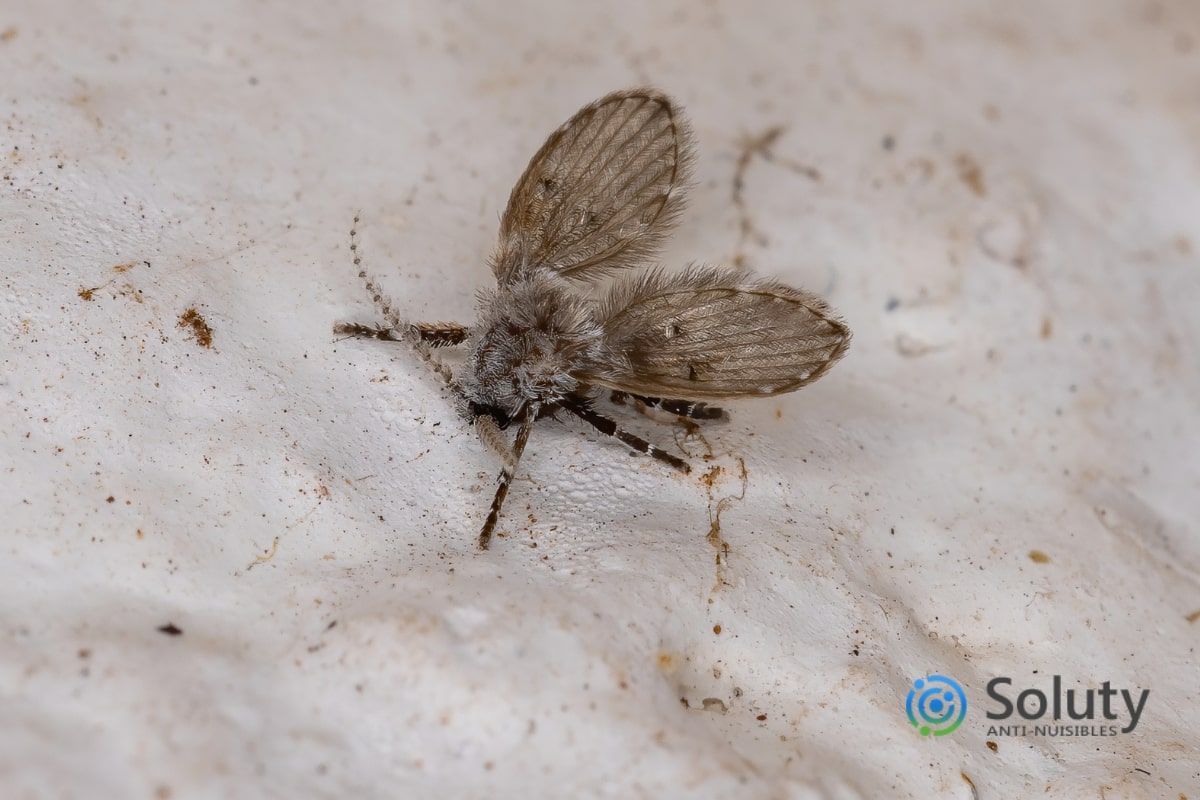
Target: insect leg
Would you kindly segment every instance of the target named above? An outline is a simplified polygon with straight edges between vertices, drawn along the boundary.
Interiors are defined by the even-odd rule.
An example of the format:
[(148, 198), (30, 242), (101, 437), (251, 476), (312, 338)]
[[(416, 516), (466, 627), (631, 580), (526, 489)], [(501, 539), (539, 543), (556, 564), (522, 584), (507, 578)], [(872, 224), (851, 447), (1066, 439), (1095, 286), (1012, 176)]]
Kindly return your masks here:
[[(416, 338), (431, 347), (435, 348), (460, 344), (469, 336), (469, 329), (465, 326), (454, 323), (440, 323), (417, 323), (407, 326), (408, 335)], [(374, 338), (387, 341), (401, 342), (407, 340), (404, 330), (380, 325), (368, 325), (357, 323), (337, 323), (334, 327), (334, 334), (363, 338)]]
[(466, 340), (469, 334), (469, 330), (466, 326), (456, 323), (439, 322), (435, 323), (416, 323), (410, 326), (410, 330), (418, 336), (421, 341), (435, 348), (456, 345), (460, 344)]
[(568, 401), (563, 404), (563, 408), (591, 425), (601, 433), (616, 438), (637, 452), (649, 455), (672, 466), (685, 474), (690, 473), (691, 467), (687, 462), (656, 447), (645, 440), (619, 428), (615, 421), (595, 412), (584, 403), (577, 401)]
[(333, 329), (334, 335), (361, 338), (373, 338), (381, 340), (398, 342), (404, 340), (392, 328), (378, 325), (369, 325), (357, 323), (335, 323)]
[(487, 414), (482, 414), (474, 418), (474, 427), (479, 438), (487, 448), (500, 457), (505, 467), (510, 468), (516, 468), (512, 460), (512, 449), (508, 444), (504, 434), (495, 419)]
[(511, 450), (499, 475), (499, 483), (487, 518), (479, 534), (478, 543), (480, 549), (487, 549), (508, 491), (513, 475), (522, 455), (539, 410), (537, 405), (528, 406)]
[(715, 420), (727, 418), (727, 414), (723, 409), (699, 402), (652, 397), (613, 391), (611, 397), (612, 403), (623, 404), (626, 397), (632, 398), (643, 406), (649, 408), (660, 408), (664, 411), (682, 417), (699, 420)]

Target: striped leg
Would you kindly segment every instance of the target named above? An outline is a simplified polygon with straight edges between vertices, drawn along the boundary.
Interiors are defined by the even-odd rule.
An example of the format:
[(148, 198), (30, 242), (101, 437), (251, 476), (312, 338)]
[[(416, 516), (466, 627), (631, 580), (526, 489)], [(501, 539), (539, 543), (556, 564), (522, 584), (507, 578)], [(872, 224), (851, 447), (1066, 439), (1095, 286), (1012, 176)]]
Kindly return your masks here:
[[(440, 323), (417, 323), (408, 326), (408, 332), (427, 345), (434, 348), (456, 345), (464, 342), (469, 334), (469, 329), (465, 326), (454, 323)], [(335, 323), (334, 334), (363, 338), (373, 338), (387, 341), (402, 342), (407, 340), (399, 329), (380, 325), (374, 326), (356, 323)]]
[(715, 420), (727, 418), (726, 412), (718, 407), (710, 406), (703, 402), (659, 398), (614, 391), (611, 396), (612, 403), (623, 404), (627, 397), (632, 398), (643, 406), (649, 408), (660, 408), (664, 411), (685, 418), (699, 420)]
[(372, 338), (387, 341), (402, 342), (403, 338), (395, 332), (394, 328), (378, 325), (369, 325), (357, 323), (334, 323), (333, 333), (338, 336), (365, 338)]
[(439, 322), (435, 323), (416, 323), (411, 326), (411, 330), (424, 342), (434, 348), (457, 345), (465, 341), (469, 334), (469, 330), (466, 326), (456, 323)]
[(487, 518), (479, 534), (478, 543), (480, 550), (488, 548), (512, 479), (528, 440), (533, 424), (537, 419), (539, 408), (536, 404), (527, 408), (510, 453), (499, 475), (499, 483)]
[(474, 418), (473, 422), (476, 433), (481, 442), (491, 451), (501, 459), (505, 467), (515, 468), (512, 458), (512, 449), (499, 425), (493, 417), (487, 414), (482, 414)]
[(591, 425), (601, 433), (614, 437), (635, 451), (646, 454), (666, 463), (685, 474), (690, 473), (691, 468), (688, 463), (658, 448), (641, 438), (620, 429), (614, 421), (595, 412), (586, 403), (576, 400), (571, 400), (563, 403), (563, 408)]

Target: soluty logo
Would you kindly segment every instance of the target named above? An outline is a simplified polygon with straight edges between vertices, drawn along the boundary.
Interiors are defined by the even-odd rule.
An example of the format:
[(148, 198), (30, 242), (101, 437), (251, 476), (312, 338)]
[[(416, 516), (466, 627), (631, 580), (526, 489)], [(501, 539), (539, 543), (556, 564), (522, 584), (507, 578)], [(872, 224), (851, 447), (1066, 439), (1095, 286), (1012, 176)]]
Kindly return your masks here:
[(915, 680), (906, 697), (905, 708), (909, 721), (924, 736), (945, 736), (956, 730), (964, 720), (967, 708), (967, 702), (963, 688), (955, 679), (937, 674), (933, 674)]

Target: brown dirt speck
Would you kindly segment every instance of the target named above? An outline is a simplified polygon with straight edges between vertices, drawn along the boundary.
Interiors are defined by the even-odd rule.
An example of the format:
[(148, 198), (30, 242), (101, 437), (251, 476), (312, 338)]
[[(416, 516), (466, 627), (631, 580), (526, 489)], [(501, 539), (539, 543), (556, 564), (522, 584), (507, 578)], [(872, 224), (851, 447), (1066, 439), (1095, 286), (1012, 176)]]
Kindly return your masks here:
[(0, 42), (8, 42), (16, 38), (18, 34), (18, 29), (14, 26), (10, 26), (0, 31)]
[(1185, 616), (1186, 621), (1190, 624), (1193, 624), (1200, 620), (1200, 609), (1198, 609)]
[(719, 624), (715, 624), (712, 629), (714, 634), (720, 635), (718, 634), (720, 634), (722, 630), (722, 626)]
[(998, 744), (994, 741), (988, 740), (985, 745), (993, 752), (998, 752)]
[(986, 187), (981, 167), (973, 157), (963, 152), (956, 157), (955, 164), (960, 179), (976, 196), (983, 197), (986, 193)]
[(161, 633), (171, 636), (177, 636), (182, 635), (183, 631), (173, 623), (170, 622), (164, 625), (160, 626), (155, 630)]
[(85, 301), (92, 301), (94, 298), (94, 293), (99, 287), (94, 287), (88, 288), (79, 289), (77, 293), (80, 298)]
[(757, 714), (756, 719), (759, 721), (765, 721), (767, 718), (767, 714), (763, 713), (758, 715)]
[(178, 327), (190, 330), (191, 335), (200, 346), (211, 349), (213, 336), (213, 331), (200, 313), (194, 308), (189, 308), (179, 316)]
[(723, 473), (723, 467), (716, 465), (711, 468), (701, 477), (701, 481), (708, 489), (712, 489), (717, 479)]
[(1049, 563), (1051, 560), (1049, 556), (1042, 551), (1034, 549), (1029, 551), (1028, 554), (1029, 559), (1036, 563), (1042, 564)]

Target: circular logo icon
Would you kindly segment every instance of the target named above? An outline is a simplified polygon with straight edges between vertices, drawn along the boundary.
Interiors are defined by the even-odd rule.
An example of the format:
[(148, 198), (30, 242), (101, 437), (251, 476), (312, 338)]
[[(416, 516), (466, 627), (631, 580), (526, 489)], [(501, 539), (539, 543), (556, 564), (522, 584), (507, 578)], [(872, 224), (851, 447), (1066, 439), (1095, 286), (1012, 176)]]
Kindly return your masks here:
[(909, 721), (924, 736), (943, 736), (951, 733), (959, 727), (965, 718), (967, 702), (963, 688), (955, 679), (942, 675), (935, 674), (916, 679), (906, 697), (905, 708)]

